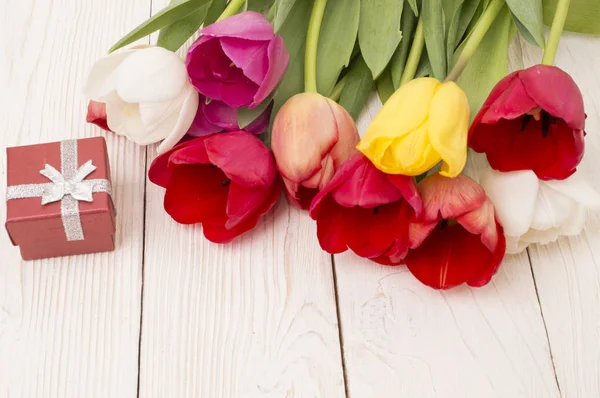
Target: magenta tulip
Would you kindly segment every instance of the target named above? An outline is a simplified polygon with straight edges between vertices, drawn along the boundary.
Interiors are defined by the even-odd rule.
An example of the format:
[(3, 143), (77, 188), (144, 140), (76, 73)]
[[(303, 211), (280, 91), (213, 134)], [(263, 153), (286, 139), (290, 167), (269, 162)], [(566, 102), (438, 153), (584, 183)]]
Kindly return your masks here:
[(200, 93), (211, 99), (222, 101), (231, 107), (255, 107), (269, 96), (284, 75), (289, 59), (289, 55), (282, 38), (274, 33), (272, 25), (259, 13), (249, 11), (238, 14), (206, 27), (200, 31), (201, 35), (188, 51), (186, 63), (191, 82)]

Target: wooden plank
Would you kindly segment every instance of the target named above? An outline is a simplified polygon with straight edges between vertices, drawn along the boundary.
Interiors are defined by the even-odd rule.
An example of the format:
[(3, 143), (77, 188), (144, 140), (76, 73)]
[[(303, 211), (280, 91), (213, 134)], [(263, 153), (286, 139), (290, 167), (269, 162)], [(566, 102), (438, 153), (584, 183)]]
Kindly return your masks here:
[[(526, 254), (508, 257), (490, 284), (482, 289), (472, 289), (465, 286), (444, 292), (435, 291), (420, 284), (404, 266), (383, 267), (359, 258), (350, 252), (335, 257), (343, 347), (349, 398), (373, 397), (559, 397), (544, 327), (528, 260)], [(375, 96), (359, 122), (359, 130), (363, 133), (381, 105)], [(520, 48), (513, 45), (511, 59), (513, 69), (519, 66)], [(473, 159), (467, 174), (476, 178), (477, 158)]]
[[(164, 190), (149, 182), (147, 189), (146, 248), (145, 256), (140, 376), (140, 397), (344, 397), (344, 387), (335, 301), (331, 257), (320, 250), (316, 237), (316, 227), (306, 214), (290, 206), (282, 199), (273, 211), (261, 221), (256, 229), (226, 245), (215, 245), (205, 240), (200, 226), (184, 226), (176, 224), (163, 210)], [(153, 11), (157, 12), (166, 4), (167, 0), (154, 0)], [(155, 155), (154, 149), (149, 149), (149, 163)]]
[[(600, 397), (600, 332), (600, 214), (589, 213), (584, 234), (578, 237), (560, 238), (557, 243), (544, 246), (534, 246), (530, 248), (531, 261), (554, 360), (559, 384), (564, 397)], [(579, 170), (596, 190), (600, 192), (600, 178), (597, 159), (600, 154), (600, 80), (597, 75), (600, 68), (600, 38), (580, 36), (570, 34), (565, 36), (561, 42), (555, 64), (572, 75), (582, 91), (586, 107), (587, 121), (586, 153)], [(524, 44), (524, 55), (528, 66), (541, 59), (541, 51)]]
[[(141, 296), (142, 245), (145, 150), (113, 134), (106, 134), (110, 156), (118, 217), (117, 252), (22, 263), (17, 248), (12, 247), (5, 231), (0, 234), (0, 397), (136, 397)], [(91, 64), (104, 53), (119, 32), (124, 32), (148, 16), (149, 8), (148, 0), (117, 1), (7, 0), (0, 7), (1, 32), (0, 39), (0, 84), (1, 88), (0, 139), (4, 147), (100, 135), (100, 129), (85, 125), (86, 100), (80, 92)], [(5, 152), (3, 148), (0, 154), (0, 175), (6, 175)], [(5, 198), (5, 177), (0, 184), (0, 197)], [(5, 219), (5, 206), (0, 206), (0, 219)]]

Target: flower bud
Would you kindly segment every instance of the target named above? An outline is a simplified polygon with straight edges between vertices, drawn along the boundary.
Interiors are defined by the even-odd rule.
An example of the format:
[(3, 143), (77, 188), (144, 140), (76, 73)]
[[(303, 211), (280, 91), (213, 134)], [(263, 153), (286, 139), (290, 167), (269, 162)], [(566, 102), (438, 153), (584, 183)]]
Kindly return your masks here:
[(469, 104), (465, 93), (453, 82), (442, 83), (432, 78), (418, 78), (404, 85), (392, 95), (373, 120), (357, 148), (374, 163), (376, 167), (385, 173), (415, 176), (425, 173), (441, 161), (443, 162), (440, 174), (449, 177), (457, 177), (465, 166), (467, 155), (467, 140), (469, 120)]
[(303, 93), (290, 98), (284, 105), (276, 116), (272, 131), (272, 147), (279, 170), (285, 183), (287, 196), (293, 204), (303, 209), (307, 209), (315, 195), (331, 180), (336, 170), (356, 151), (355, 147), (359, 139), (358, 130), (352, 118), (345, 109), (335, 102), (317, 93)]

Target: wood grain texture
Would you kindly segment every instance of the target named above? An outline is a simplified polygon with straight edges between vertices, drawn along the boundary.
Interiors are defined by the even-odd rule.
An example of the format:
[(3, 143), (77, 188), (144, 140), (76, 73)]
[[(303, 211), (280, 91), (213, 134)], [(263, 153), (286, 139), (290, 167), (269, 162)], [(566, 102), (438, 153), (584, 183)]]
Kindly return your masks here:
[[(283, 198), (254, 230), (226, 245), (215, 245), (204, 239), (201, 226), (182, 226), (172, 220), (163, 209), (164, 190), (148, 182), (147, 195), (146, 237), (140, 375), (140, 397), (149, 398), (175, 397), (180, 398), (204, 397), (251, 398), (255, 397), (340, 398), (345, 396), (336, 308), (331, 256), (321, 251), (316, 236), (316, 227), (307, 214), (289, 206)], [(153, 0), (153, 13), (166, 6), (167, 0)], [(155, 156), (155, 148), (148, 148), (148, 162)]]
[[(600, 397), (600, 310), (600, 214), (589, 212), (584, 233), (579, 237), (559, 238), (558, 242), (544, 246), (533, 246), (529, 250), (544, 318), (546, 323), (560, 387), (564, 397)], [(586, 155), (578, 169), (596, 190), (600, 192), (600, 175), (598, 171), (598, 156), (600, 152), (600, 83), (598, 72), (600, 68), (600, 38), (588, 37), (566, 34), (561, 42), (555, 64), (568, 72), (579, 85), (582, 92), (588, 117), (586, 123)], [(541, 52), (524, 42), (523, 51), (526, 66), (533, 65), (541, 59)]]
[(199, 226), (184, 226), (176, 224), (164, 211), (162, 201), (164, 189), (148, 185), (144, 290), (140, 378), (140, 397), (344, 397), (344, 390), (330, 255), (319, 251), (314, 224), (306, 215), (282, 202), (252, 231), (228, 245), (219, 246), (206, 241)]
[[(438, 292), (420, 284), (405, 267), (383, 267), (358, 258), (353, 253), (346, 253), (335, 257), (343, 347), (347, 374), (349, 398), (376, 397), (524, 397), (559, 397), (543, 322), (528, 259), (525, 254), (508, 257), (490, 284), (482, 289), (474, 289), (464, 286), (445, 292)], [(359, 130), (363, 133), (381, 105), (378, 98), (374, 96), (359, 122)], [(510, 64), (512, 69), (520, 67), (521, 58), (519, 45), (511, 48)], [(478, 162), (483, 160), (473, 156), (466, 173), (477, 179)]]
[[(0, 398), (59, 397), (135, 397), (137, 388), (138, 347), (141, 297), (142, 244), (145, 150), (110, 133), (107, 137), (118, 216), (117, 252), (22, 263), (17, 248), (13, 248), (4, 230), (0, 234)], [(117, 1), (39, 0), (4, 0), (0, 8), (0, 141), (4, 147), (100, 135), (100, 130), (85, 124), (86, 100), (80, 92), (89, 67), (101, 56), (115, 38), (114, 31), (124, 31), (148, 15), (148, 0)], [(0, 197), (5, 197), (6, 165), (5, 152), (3, 147), (0, 155)], [(4, 221), (6, 209), (1, 205), (0, 218)]]

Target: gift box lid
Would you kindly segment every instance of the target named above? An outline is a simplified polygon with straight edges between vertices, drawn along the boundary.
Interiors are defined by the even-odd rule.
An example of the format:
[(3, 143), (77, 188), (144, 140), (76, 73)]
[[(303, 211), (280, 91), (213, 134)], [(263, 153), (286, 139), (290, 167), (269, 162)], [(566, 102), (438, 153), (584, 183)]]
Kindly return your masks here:
[[(67, 239), (62, 216), (63, 201), (60, 200), (42, 205), (42, 197), (31, 197), (7, 200), (7, 213), (6, 228), (14, 245), (36, 242), (63, 241)], [(62, 172), (62, 165), (65, 160), (61, 142), (7, 148), (7, 187), (34, 184), (47, 184), (51, 182), (48, 178), (40, 173), (48, 165), (54, 167), (58, 172)], [(111, 195), (106, 192), (97, 192), (93, 191), (91, 202), (77, 201), (80, 221), (85, 239), (104, 234), (112, 235), (115, 231), (115, 210)], [(83, 180), (106, 180), (110, 182), (110, 169), (105, 139), (100, 137), (70, 141), (71, 149), (75, 146), (77, 169), (90, 160), (96, 169), (86, 176)]]

